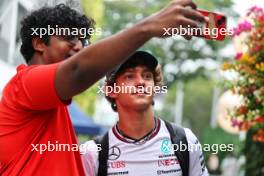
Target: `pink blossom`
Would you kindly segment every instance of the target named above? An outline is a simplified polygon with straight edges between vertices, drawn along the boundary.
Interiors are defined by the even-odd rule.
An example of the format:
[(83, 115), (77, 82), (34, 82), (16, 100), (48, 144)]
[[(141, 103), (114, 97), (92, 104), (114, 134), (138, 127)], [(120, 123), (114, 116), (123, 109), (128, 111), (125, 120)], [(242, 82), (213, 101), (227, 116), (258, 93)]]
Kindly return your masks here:
[(231, 119), (231, 123), (232, 127), (236, 127), (236, 126), (240, 127), (242, 124), (242, 122), (237, 120), (238, 119)]
[(238, 28), (233, 28), (233, 36), (237, 36), (241, 34), (239, 33), (243, 32)]
[(240, 59), (243, 54), (242, 52), (237, 52), (239, 53), (236, 53), (235, 59), (238, 60)]
[(250, 31), (252, 28), (252, 24), (247, 21), (245, 21), (243, 22), (238, 24), (238, 27), (233, 29), (234, 33), (234, 37), (235, 36), (241, 35), (239, 34), (246, 31)]
[(250, 31), (252, 28), (251, 22), (250, 24), (248, 21), (244, 21), (244, 22), (239, 24), (238, 27), (241, 31)]
[(248, 17), (251, 13), (263, 13), (264, 12), (262, 8), (257, 6), (252, 6), (249, 10), (247, 14)]

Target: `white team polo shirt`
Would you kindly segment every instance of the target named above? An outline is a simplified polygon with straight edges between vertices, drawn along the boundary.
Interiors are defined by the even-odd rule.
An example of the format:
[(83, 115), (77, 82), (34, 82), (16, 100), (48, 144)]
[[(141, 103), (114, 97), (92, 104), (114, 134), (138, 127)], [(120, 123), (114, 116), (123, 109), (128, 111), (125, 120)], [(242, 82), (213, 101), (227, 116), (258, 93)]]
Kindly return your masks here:
[[(109, 148), (108, 171), (108, 176), (163, 176), (182, 176), (182, 171), (178, 160), (171, 146), (170, 135), (166, 127), (165, 122), (160, 119), (157, 119), (156, 127), (145, 142), (134, 143), (130, 143), (125, 140), (126, 138), (119, 132), (115, 126), (109, 130)], [(189, 176), (208, 176), (208, 172), (205, 166), (204, 158), (200, 147), (200, 143), (190, 129), (184, 128), (188, 144), (198, 147), (196, 149), (189, 151), (190, 156), (189, 171)], [(92, 139), (91, 141), (87, 141), (81, 149), (82, 158), (85, 171), (87, 176), (97, 176), (97, 172), (99, 166), (97, 146), (95, 142)]]

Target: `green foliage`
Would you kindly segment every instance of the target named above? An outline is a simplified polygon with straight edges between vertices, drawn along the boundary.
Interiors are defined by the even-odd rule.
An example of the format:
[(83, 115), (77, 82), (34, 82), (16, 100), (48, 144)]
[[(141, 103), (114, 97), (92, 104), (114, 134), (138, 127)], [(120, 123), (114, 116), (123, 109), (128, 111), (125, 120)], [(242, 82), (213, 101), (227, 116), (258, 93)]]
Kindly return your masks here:
[(208, 125), (209, 120), (210, 122), (211, 110), (212, 99), (213, 89), (213, 83), (207, 79), (199, 77), (195, 79), (186, 83), (184, 90), (185, 92), (184, 101), (183, 116), (185, 119), (185, 123), (189, 124), (194, 132), (200, 139), (201, 135), (201, 129), (205, 129)]
[[(97, 83), (79, 95), (75, 97), (74, 98), (74, 99), (81, 108), (86, 114), (91, 116), (94, 114), (95, 110), (95, 104), (97, 95), (98, 87), (97, 89), (98, 84), (99, 83)], [(81, 0), (81, 4), (83, 8), (84, 13), (88, 16), (94, 19), (96, 23), (96, 28), (101, 27), (104, 21), (104, 5), (102, 0)], [(92, 39), (92, 41), (94, 41), (98, 40), (98, 36), (93, 36)]]
[[(105, 8), (103, 2), (103, 0), (81, 0), (81, 4), (83, 8), (84, 13), (88, 16), (94, 19), (96, 23), (96, 28), (97, 28), (101, 27), (104, 22), (104, 12)], [(90, 39), (93, 41), (95, 41), (97, 40), (99, 36), (94, 36)]]
[[(165, 79), (169, 87), (176, 79), (191, 78), (198, 76), (196, 75), (204, 74), (204, 69), (197, 70), (193, 73), (182, 73), (181, 68), (183, 61), (188, 59), (193, 60), (209, 58), (219, 60), (223, 59), (221, 56), (220, 49), (224, 48), (226, 44), (230, 42), (230, 39), (228, 39), (223, 42), (212, 41), (206, 40), (199, 38), (194, 37), (191, 41), (187, 41), (183, 39), (179, 38), (179, 39), (172, 38), (164, 40), (165, 39), (153, 39), (145, 45), (144, 45), (143, 49), (151, 51), (159, 60), (159, 61), (164, 68), (168, 65), (175, 65), (175, 71), (167, 71), (169, 70), (165, 69), (164, 70)], [(143, 18), (164, 7), (171, 1), (167, 0), (162, 1), (152, 0), (145, 1), (139, 0), (132, 1), (105, 1), (105, 22), (103, 28), (105, 35), (113, 34), (126, 27), (129, 26)], [(227, 13), (229, 18), (235, 16), (235, 13), (230, 14), (230, 8), (232, 4), (232, 0), (207, 1), (201, 0), (197, 0), (196, 2), (199, 8), (210, 10), (217, 10), (222, 12), (225, 14)], [(176, 71), (178, 69), (180, 71)]]
[(258, 142), (253, 140), (253, 137), (256, 132), (260, 129), (264, 130), (264, 124), (258, 124), (260, 125), (251, 128), (247, 133), (247, 135), (244, 149), (244, 153), (246, 157), (246, 165), (244, 166), (246, 171), (246, 176), (260, 176), (264, 175), (264, 151), (263, 153), (264, 146), (264, 142)]
[(95, 102), (98, 94), (97, 93), (99, 89), (97, 88), (98, 84), (99, 83), (95, 84), (91, 87), (85, 91), (81, 94), (75, 97), (74, 98), (74, 99), (77, 103), (82, 109), (86, 114), (92, 116), (94, 114), (95, 108)]
[[(220, 160), (220, 161), (226, 157), (228, 155), (232, 155), (236, 157), (237, 157), (241, 154), (243, 146), (243, 142), (239, 140), (238, 135), (235, 135), (227, 133), (222, 129), (220, 128), (215, 128), (207, 127), (203, 132), (203, 136), (201, 142), (201, 143), (205, 144), (209, 144), (212, 146), (213, 144), (217, 144), (219, 145), (223, 144), (227, 145), (229, 144), (233, 144), (233, 148), (234, 150), (230, 152), (231, 151), (219, 151), (217, 154)], [(210, 153), (213, 153), (211, 152), (205, 152), (206, 156), (209, 156)]]
[(230, 11), (230, 7), (233, 3), (232, 0), (219, 0), (215, 1), (201, 0), (194, 0), (198, 6), (198, 8), (203, 9), (205, 9), (209, 11), (222, 11), (227, 12), (225, 11)]
[[(191, 79), (184, 84), (184, 94), (183, 117), (183, 122), (184, 126), (190, 127), (198, 137), (200, 139), (202, 136), (202, 131), (207, 127), (210, 120), (211, 111), (212, 95), (214, 83), (206, 78), (200, 77), (196, 77), (198, 78)], [(167, 120), (174, 121), (175, 100), (176, 92), (176, 86), (177, 82), (172, 84), (168, 90), (168, 92), (163, 103), (167, 105), (163, 109), (160, 113), (163, 118)]]
[[(240, 141), (237, 135), (230, 134), (225, 132), (223, 129), (219, 128), (214, 128), (208, 127), (203, 130), (203, 136), (201, 141), (204, 151), (205, 160), (208, 161), (210, 155), (212, 154), (216, 154), (219, 159), (219, 163), (221, 166), (222, 161), (227, 157), (231, 156), (237, 158), (241, 155), (242, 150), (243, 146), (243, 141)], [(207, 147), (209, 143), (210, 148), (209, 152), (207, 148), (206, 150), (206, 145)], [(231, 152), (230, 149), (234, 149)], [(234, 175), (235, 175), (239, 173), (234, 173)]]
[(103, 24), (104, 20), (104, 12), (105, 8), (103, 2), (103, 0), (81, 0), (81, 4), (83, 8), (85, 14), (88, 16), (92, 17), (95, 21), (97, 26), (101, 26)]

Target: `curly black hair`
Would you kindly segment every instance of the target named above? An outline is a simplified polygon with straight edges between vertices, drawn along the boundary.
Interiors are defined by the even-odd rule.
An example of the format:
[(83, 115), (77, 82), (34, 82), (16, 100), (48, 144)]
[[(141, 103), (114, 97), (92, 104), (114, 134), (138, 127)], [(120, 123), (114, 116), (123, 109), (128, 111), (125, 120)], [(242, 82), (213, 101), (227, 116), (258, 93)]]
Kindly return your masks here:
[[(35, 51), (32, 45), (32, 38), (37, 36), (32, 35), (32, 28), (48, 28), (48, 26), (52, 28), (79, 28), (77, 29), (84, 28), (88, 29), (90, 28), (94, 28), (95, 23), (93, 19), (85, 16), (85, 15), (80, 13), (75, 10), (64, 4), (59, 4), (54, 7), (43, 7), (35, 11), (34, 11), (22, 20), (21, 23), (20, 35), (22, 40), (22, 44), (20, 50), (20, 51), (24, 58), (27, 63), (29, 62)], [(44, 35), (41, 39), (47, 44), (49, 43), (49, 35)], [(87, 32), (86, 36), (89, 40), (91, 36)]]

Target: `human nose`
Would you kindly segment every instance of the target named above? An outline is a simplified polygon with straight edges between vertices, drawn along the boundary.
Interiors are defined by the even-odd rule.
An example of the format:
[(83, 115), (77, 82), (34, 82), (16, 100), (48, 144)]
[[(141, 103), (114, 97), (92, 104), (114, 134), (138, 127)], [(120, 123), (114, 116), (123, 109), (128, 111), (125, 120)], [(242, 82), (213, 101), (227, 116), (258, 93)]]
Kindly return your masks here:
[(145, 85), (145, 81), (141, 75), (137, 75), (136, 78), (136, 86), (142, 86), (143, 85), (144, 86)]

